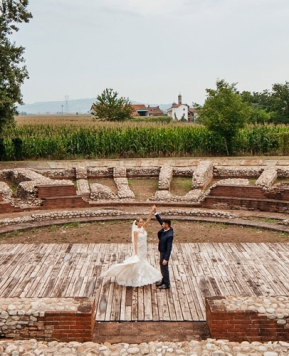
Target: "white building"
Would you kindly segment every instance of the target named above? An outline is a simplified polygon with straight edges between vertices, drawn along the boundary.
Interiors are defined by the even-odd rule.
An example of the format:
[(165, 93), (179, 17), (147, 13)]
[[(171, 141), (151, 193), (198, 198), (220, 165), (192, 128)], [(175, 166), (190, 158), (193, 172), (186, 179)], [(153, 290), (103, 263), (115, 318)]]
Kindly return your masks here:
[(172, 107), (167, 110), (167, 114), (175, 120), (179, 120), (184, 119), (189, 122), (194, 121), (194, 109), (189, 106), (190, 105), (184, 104), (182, 102), (182, 96), (180, 95), (178, 95), (178, 103), (176, 104), (172, 104)]

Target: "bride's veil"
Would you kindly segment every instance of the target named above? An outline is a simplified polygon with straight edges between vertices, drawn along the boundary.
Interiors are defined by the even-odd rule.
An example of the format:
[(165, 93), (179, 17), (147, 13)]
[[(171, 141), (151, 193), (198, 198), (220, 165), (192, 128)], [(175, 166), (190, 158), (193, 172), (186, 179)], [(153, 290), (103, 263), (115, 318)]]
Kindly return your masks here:
[(133, 255), (135, 254), (134, 239), (134, 232), (137, 231), (138, 227), (136, 224), (136, 220), (135, 219), (132, 225), (132, 230), (131, 235), (132, 241)]

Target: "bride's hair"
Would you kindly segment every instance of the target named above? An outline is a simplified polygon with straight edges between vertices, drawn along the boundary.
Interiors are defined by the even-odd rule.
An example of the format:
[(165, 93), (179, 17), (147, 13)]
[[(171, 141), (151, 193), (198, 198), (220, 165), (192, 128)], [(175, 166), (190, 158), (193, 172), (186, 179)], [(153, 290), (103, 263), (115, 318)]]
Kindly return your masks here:
[(140, 217), (136, 217), (135, 221), (135, 225), (137, 225), (137, 223), (141, 220), (143, 219)]

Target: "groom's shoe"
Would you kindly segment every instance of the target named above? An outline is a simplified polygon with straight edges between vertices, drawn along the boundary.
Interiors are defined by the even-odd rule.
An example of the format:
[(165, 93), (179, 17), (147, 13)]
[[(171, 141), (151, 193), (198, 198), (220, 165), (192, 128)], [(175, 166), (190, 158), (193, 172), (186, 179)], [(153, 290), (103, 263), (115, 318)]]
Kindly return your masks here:
[(158, 287), (159, 287), (163, 285), (163, 281), (159, 281), (154, 284)]
[(163, 285), (159, 286), (159, 289), (168, 289), (171, 287), (165, 284), (161, 284)]

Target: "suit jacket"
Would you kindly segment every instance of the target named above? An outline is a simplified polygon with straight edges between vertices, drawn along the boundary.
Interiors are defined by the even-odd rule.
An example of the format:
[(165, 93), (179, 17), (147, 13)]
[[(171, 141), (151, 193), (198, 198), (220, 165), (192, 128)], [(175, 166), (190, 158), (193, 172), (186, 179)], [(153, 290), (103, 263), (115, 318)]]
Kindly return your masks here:
[[(158, 233), (158, 237), (159, 241), (158, 245), (158, 249), (160, 252), (165, 254), (164, 257), (164, 258), (167, 262), (169, 260), (172, 248), (173, 239), (174, 235), (173, 228), (170, 228), (170, 229), (166, 231), (162, 228)], [(155, 216), (161, 226), (163, 222), (161, 218), (157, 213)]]

